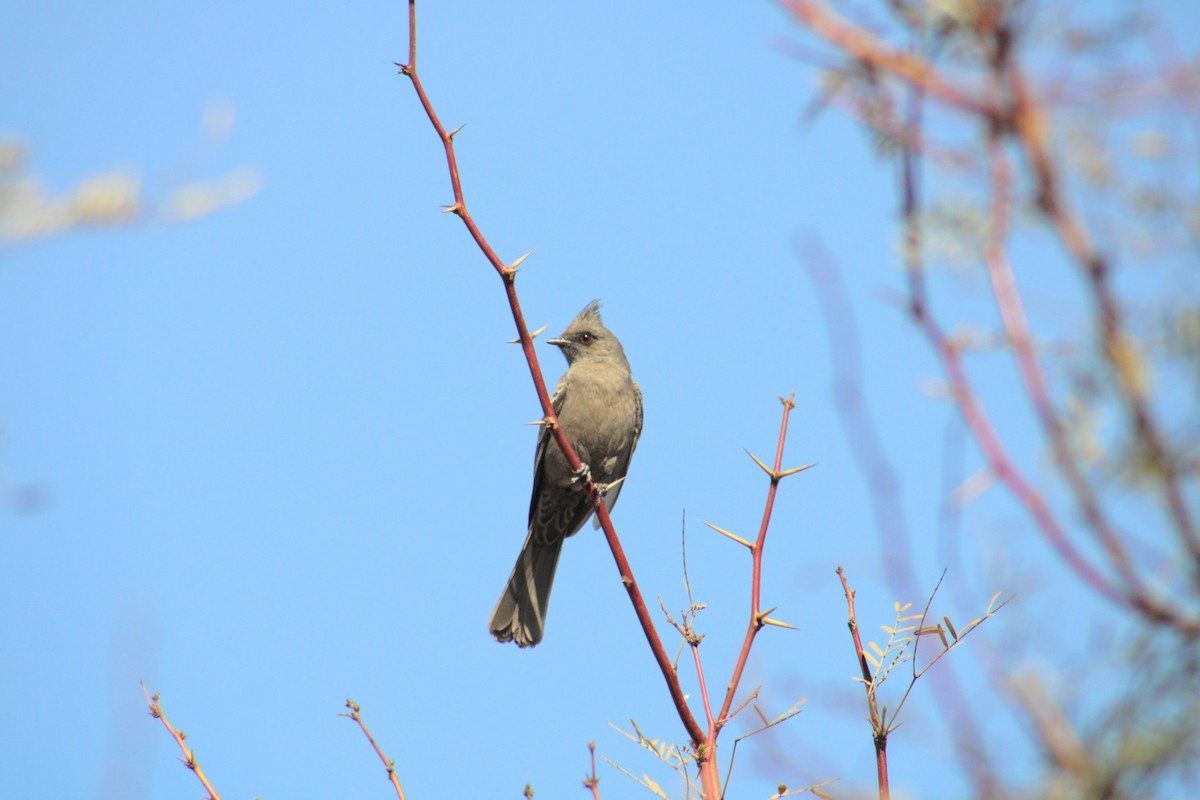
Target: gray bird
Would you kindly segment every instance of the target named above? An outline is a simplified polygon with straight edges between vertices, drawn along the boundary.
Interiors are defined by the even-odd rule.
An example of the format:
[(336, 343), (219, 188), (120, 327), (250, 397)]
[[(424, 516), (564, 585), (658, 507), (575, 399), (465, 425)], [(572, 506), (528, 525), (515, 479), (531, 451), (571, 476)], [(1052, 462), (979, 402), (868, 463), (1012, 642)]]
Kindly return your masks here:
[[(593, 301), (568, 325), (559, 338), (547, 340), (562, 350), (569, 367), (556, 386), (551, 400), (559, 422), (579, 459), (589, 468), (592, 480), (602, 489), (608, 510), (615, 505), (643, 426), (641, 388), (632, 379), (629, 365), (619, 340), (602, 324), (599, 301)], [(488, 622), (491, 633), (498, 642), (514, 641), (521, 647), (530, 647), (542, 641), (549, 596), (564, 539), (576, 533), (595, 511), (582, 478), (572, 470), (548, 427), (542, 428), (538, 439), (526, 540), (507, 584)]]

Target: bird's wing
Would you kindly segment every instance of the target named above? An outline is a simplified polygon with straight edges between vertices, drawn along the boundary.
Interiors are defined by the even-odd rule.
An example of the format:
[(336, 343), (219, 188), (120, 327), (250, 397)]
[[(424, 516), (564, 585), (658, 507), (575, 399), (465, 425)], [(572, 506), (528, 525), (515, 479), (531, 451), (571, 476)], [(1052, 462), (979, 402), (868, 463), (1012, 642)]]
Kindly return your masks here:
[(639, 384), (633, 381), (632, 386), (635, 394), (636, 420), (633, 438), (628, 455), (630, 459), (635, 449), (643, 427), (643, 406), (642, 393)]
[[(535, 459), (535, 487), (540, 478), (544, 456), (547, 447), (554, 438), (553, 431), (549, 425), (542, 425), (540, 431)], [(551, 404), (556, 416), (561, 415), (567, 392), (567, 375), (563, 374), (551, 395)]]
[[(553, 433), (550, 427), (542, 424), (539, 434), (535, 455), (534, 476), (529, 513), (529, 520), (531, 524), (537, 512), (537, 508), (541, 494), (543, 481), (545, 455), (547, 448), (553, 440)], [(557, 416), (561, 412), (567, 392), (567, 382), (565, 373), (557, 384), (551, 397), (551, 404)]]
[[(639, 385), (634, 381), (632, 385), (635, 397), (635, 424), (633, 434), (628, 449), (623, 455), (625, 466), (627, 471), (642, 431), (643, 425), (643, 410), (642, 393)], [(615, 505), (624, 484), (623, 480), (619, 484), (608, 491), (604, 498), (606, 509), (611, 512)], [(597, 515), (593, 520), (593, 528), (598, 530), (601, 526)]]

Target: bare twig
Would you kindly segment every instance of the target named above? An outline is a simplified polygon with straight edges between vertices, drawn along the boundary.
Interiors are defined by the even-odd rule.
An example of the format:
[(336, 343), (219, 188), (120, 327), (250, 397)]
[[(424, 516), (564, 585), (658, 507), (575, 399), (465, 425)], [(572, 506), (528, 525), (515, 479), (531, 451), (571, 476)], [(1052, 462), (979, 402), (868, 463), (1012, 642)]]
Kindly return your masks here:
[(338, 715), (352, 719), (356, 722), (387, 770), (388, 778), (396, 793), (398, 800), (405, 800), (405, 796), (395, 769), (395, 762), (387, 757), (370, 732), (362, 719), (360, 706), (350, 698), (346, 702), (346, 707), (350, 709), (350, 713), (343, 713)]
[(143, 681), (141, 687), (148, 703), (150, 715), (160, 721), (175, 741), (183, 755), (181, 759), (185, 766), (193, 772), (206, 790), (209, 800), (221, 800), (221, 798), (197, 762), (193, 750), (185, 744), (186, 735), (171, 724), (163, 712), (159, 694), (151, 695)]
[[(727, 794), (736, 758), (737, 748), (742, 741), (772, 728), (800, 714), (807, 699), (801, 698), (788, 709), (777, 717), (768, 721), (756, 705), (755, 709), (763, 723), (759, 726), (735, 738), (730, 754), (729, 765), (726, 772), (723, 797)], [(736, 717), (742, 707), (752, 701), (757, 699), (759, 691), (756, 689), (747, 700), (743, 702), (739, 708), (734, 710), (732, 716)]]
[[(926, 625), (931, 606), (945, 576), (944, 572), (927, 599), (921, 614), (906, 614), (912, 603), (895, 602), (896, 622), (883, 628), (890, 635), (884, 648), (869, 642), (873, 655), (863, 646), (855, 605), (855, 593), (851, 588), (842, 568), (838, 567), (837, 572), (847, 602), (849, 627), (865, 690), (875, 749), (880, 797), (886, 799), (889, 794), (888, 781), (887, 744), (890, 733), (897, 728), (899, 715), (919, 680), (970, 634), (1008, 602), (996, 604), (999, 594), (995, 594), (983, 615), (958, 629), (946, 616), (944, 625)], [(879, 705), (879, 691), (895, 667), (907, 661), (913, 663), (911, 676), (898, 701), (891, 708)], [(921, 638), (935, 635), (942, 642), (942, 649), (922, 666), (917, 662)]]
[(583, 784), (584, 788), (588, 789), (594, 800), (601, 800), (601, 796), (598, 788), (599, 780), (596, 770), (596, 747), (595, 742), (589, 742), (588, 747), (590, 755), (590, 775), (584, 779)]
[(854, 602), (855, 593), (850, 586), (840, 565), (836, 571), (844, 591), (848, 607), (848, 619), (847, 624), (851, 634), (867, 697), (870, 723), (872, 727), (876, 759), (877, 776), (880, 800), (888, 800), (890, 793), (886, 748), (889, 733), (878, 707), (875, 692), (875, 679), (861, 639)]

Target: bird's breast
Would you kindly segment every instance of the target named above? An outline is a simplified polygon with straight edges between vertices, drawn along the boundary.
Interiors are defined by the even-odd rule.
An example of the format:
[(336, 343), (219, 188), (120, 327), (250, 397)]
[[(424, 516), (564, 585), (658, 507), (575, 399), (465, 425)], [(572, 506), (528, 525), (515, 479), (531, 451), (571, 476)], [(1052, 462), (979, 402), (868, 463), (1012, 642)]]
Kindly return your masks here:
[(628, 372), (616, 375), (601, 375), (586, 380), (572, 381), (559, 414), (559, 421), (577, 454), (592, 470), (594, 479), (602, 481), (619, 477), (625, 473), (637, 423), (636, 394)]

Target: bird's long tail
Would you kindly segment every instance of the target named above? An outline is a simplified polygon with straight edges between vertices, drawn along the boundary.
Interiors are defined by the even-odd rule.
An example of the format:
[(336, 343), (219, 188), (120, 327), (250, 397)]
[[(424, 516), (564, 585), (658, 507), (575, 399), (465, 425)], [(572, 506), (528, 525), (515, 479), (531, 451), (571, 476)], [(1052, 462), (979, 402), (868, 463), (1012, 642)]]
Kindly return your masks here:
[(489, 620), (491, 635), (499, 642), (515, 641), (522, 648), (537, 645), (543, 638), (546, 613), (557, 564), (564, 540), (560, 538), (556, 543), (545, 545), (534, 542), (528, 535), (506, 586)]

